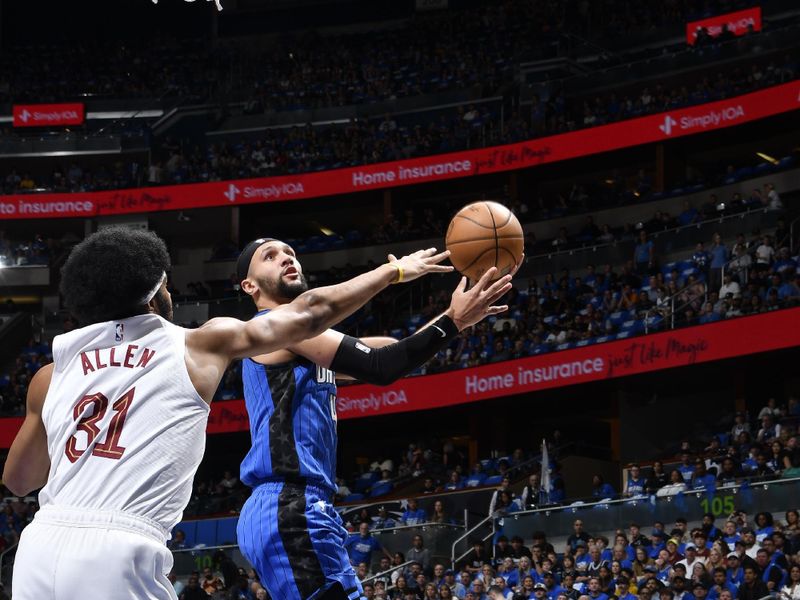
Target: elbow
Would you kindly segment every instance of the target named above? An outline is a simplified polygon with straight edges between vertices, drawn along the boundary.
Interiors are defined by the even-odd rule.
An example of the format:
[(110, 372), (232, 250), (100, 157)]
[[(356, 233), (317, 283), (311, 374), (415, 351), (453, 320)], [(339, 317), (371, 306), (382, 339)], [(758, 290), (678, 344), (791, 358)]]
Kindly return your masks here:
[(385, 374), (379, 374), (373, 379), (375, 380), (368, 382), (375, 385), (380, 386), (388, 386), (396, 381), (401, 378), (400, 374), (387, 373)]
[(405, 372), (400, 370), (386, 365), (384, 360), (382, 364), (371, 373), (367, 383), (379, 386), (386, 386), (390, 385), (408, 374), (411, 371)]
[(388, 373), (372, 373), (368, 374), (363, 374), (359, 376), (354, 376), (347, 374), (357, 381), (381, 387), (387, 386), (400, 379), (400, 375), (395, 376), (394, 374)]

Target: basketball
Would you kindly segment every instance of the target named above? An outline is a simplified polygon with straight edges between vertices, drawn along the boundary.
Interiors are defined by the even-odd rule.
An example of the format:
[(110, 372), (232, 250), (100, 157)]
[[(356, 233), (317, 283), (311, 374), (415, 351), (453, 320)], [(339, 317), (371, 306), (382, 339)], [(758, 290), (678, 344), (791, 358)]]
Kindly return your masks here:
[(524, 249), (524, 239), (522, 227), (514, 214), (507, 208), (499, 203), (491, 201), (482, 201), (467, 205), (458, 211), (449, 224), (446, 236), (446, 247), (451, 252), (450, 259), (454, 267), (472, 281), (476, 281), (491, 267), (498, 268), (498, 277), (508, 274), (521, 259)]

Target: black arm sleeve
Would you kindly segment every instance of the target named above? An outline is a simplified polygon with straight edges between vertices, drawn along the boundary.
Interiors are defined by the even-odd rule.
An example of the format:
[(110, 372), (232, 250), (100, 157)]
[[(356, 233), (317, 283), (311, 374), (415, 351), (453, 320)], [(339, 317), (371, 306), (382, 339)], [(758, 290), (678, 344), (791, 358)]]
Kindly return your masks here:
[(362, 381), (378, 385), (387, 385), (410, 373), (433, 357), (453, 339), (459, 332), (456, 326), (448, 316), (442, 316), (438, 320), (418, 332), (395, 343), (379, 348), (370, 348), (356, 338), (345, 336), (337, 350), (331, 365), (332, 370), (348, 375)]

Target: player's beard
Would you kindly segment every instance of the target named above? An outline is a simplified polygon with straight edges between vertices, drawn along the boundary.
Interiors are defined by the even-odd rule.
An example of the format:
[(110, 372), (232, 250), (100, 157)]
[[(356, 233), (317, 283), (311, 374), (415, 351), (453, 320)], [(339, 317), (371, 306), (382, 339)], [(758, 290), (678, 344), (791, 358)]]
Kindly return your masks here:
[(258, 285), (266, 295), (276, 300), (284, 300), (288, 302), (293, 300), (303, 293), (308, 290), (308, 285), (303, 273), (298, 271), (298, 278), (290, 282), (285, 281), (284, 276), (279, 276), (276, 280), (270, 281), (266, 279), (257, 280)]
[(156, 313), (163, 318), (171, 322), (173, 321), (173, 307), (170, 294), (164, 288), (160, 288), (153, 299), (155, 305)]

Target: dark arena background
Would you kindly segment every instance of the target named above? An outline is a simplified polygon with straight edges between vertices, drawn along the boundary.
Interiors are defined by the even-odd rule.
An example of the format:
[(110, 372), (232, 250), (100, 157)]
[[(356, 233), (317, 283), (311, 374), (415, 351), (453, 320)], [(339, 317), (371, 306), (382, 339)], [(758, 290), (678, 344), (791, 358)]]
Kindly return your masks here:
[[(266, 235), (291, 244), (312, 287), (337, 283), (419, 248), (443, 247), (448, 221), (466, 203), (494, 199), (514, 211), (525, 231), (525, 259), (503, 301), (510, 310), (463, 332), (420, 369), (390, 385), (340, 384), (334, 406), (338, 427), (336, 508), (351, 536), (345, 544), (367, 599), (668, 600), (800, 599), (800, 350), (800, 79), (800, 4), (790, 0), (597, 0), (222, 0), (222, 11), (209, 1), (1, 2), (0, 13), (0, 444), (4, 458), (24, 418), (28, 385), (35, 371), (52, 361), (52, 338), (76, 327), (59, 294), (60, 270), (75, 243), (113, 224), (155, 232), (166, 241), (173, 262), (168, 281), (176, 323), (192, 329), (219, 315), (248, 319), (256, 312), (236, 275), (236, 258), (247, 241)], [(211, 406), (205, 451), (184, 516), (168, 544), (175, 560), (170, 579), (179, 598), (262, 599), (268, 596), (237, 546), (236, 524), (250, 489), (239, 481), (239, 466), (251, 443), (239, 362), (227, 371)], [(336, 328), (349, 335), (407, 337), (446, 309), (459, 277), (450, 273), (390, 287)], [(37, 494), (18, 498), (2, 486), (4, 517), (0, 523), (0, 598), (9, 598), (18, 538), (38, 510)], [(750, 581), (737, 569), (750, 565)]]

